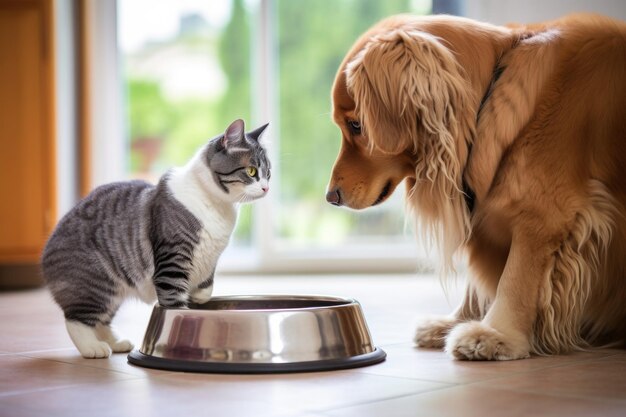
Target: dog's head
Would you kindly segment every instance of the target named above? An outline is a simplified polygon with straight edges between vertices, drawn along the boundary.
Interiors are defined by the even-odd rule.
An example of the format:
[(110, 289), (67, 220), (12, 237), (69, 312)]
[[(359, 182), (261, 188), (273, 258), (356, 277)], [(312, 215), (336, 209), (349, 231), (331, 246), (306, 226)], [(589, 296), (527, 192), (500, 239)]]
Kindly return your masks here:
[(326, 198), (332, 204), (346, 206), (355, 209), (361, 209), (376, 205), (387, 199), (402, 180), (413, 173), (413, 162), (410, 152), (396, 152), (390, 153), (373, 146), (365, 129), (362, 119), (356, 109), (356, 104), (348, 92), (345, 72), (340, 72), (336, 82), (333, 96), (334, 110), (334, 120), (341, 130), (342, 142), (338, 157), (333, 168), (333, 172)]
[(381, 22), (357, 41), (340, 66), (332, 91), (333, 118), (343, 134), (341, 148), (334, 166), (326, 197), (329, 203), (360, 209), (378, 204), (385, 200), (402, 180), (406, 178), (412, 209), (419, 204), (421, 211), (431, 212), (436, 209), (430, 200), (450, 198), (461, 186), (461, 163), (465, 161), (473, 127), (464, 119), (469, 116), (468, 107), (477, 100), (471, 96), (459, 64), (442, 39), (428, 31), (430, 22), (404, 17), (397, 17)]

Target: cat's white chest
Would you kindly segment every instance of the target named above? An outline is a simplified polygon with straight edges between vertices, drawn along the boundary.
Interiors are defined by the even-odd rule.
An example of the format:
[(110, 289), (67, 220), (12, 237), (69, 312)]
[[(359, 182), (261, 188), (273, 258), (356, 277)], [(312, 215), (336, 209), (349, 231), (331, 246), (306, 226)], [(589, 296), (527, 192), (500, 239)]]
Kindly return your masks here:
[(190, 284), (192, 288), (209, 278), (214, 271), (219, 258), (229, 241), (236, 222), (237, 213), (234, 207), (226, 213), (213, 211), (206, 208), (201, 216), (194, 213), (203, 225), (199, 233), (199, 241), (194, 250), (192, 267), (189, 274)]
[(194, 288), (199, 284), (211, 277), (220, 256), (228, 243), (236, 223), (237, 215), (237, 210), (235, 205), (210, 197), (202, 188), (187, 172), (182, 171), (181, 175), (173, 175), (170, 184), (173, 196), (200, 222), (201, 227), (198, 233), (198, 242), (194, 248), (191, 267), (189, 271), (190, 290)]

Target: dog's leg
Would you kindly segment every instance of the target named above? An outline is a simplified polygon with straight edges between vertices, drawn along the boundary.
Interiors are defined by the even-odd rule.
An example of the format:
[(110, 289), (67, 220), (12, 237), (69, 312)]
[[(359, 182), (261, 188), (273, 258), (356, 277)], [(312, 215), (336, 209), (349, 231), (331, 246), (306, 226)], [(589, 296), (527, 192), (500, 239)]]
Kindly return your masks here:
[[(472, 321), (459, 324), (452, 329), (446, 340), (446, 351), (458, 359), (475, 360), (509, 360), (529, 357), (533, 327), (537, 314), (541, 287), (550, 276), (549, 271), (553, 253), (549, 246), (537, 243), (538, 236), (531, 238), (520, 236), (514, 236), (505, 268), (499, 282), (495, 298), (486, 315), (482, 321)], [(542, 248), (543, 254), (537, 249)]]
[(463, 301), (451, 315), (447, 316), (432, 317), (423, 320), (418, 324), (414, 338), (414, 342), (418, 347), (431, 348), (443, 348), (445, 344), (445, 339), (454, 326), (465, 321), (482, 318), (484, 310), (479, 303), (475, 290), (469, 284), (466, 289)]

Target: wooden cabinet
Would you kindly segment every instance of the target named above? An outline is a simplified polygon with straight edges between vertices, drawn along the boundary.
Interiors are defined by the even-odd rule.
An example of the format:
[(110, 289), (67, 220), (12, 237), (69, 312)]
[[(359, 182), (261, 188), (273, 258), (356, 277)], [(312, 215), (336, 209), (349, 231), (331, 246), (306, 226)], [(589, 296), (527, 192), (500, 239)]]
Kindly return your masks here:
[(38, 262), (43, 246), (56, 218), (55, 208), (55, 159), (54, 52), (54, 31), (52, 13), (53, 0), (0, 0), (0, 264), (26, 264)]

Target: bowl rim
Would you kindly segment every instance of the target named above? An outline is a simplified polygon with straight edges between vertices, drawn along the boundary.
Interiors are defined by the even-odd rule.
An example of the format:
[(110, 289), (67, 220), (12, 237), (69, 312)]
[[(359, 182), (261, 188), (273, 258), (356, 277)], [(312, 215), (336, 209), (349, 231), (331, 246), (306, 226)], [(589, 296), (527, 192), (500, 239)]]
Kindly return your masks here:
[(317, 301), (331, 303), (318, 305), (271, 308), (243, 308), (221, 309), (212, 309), (192, 308), (201, 304), (190, 303), (191, 308), (171, 308), (165, 307), (155, 304), (153, 309), (168, 312), (166, 311), (187, 312), (202, 312), (206, 314), (241, 313), (263, 312), (268, 313), (310, 311), (345, 308), (361, 307), (360, 303), (355, 299), (351, 297), (310, 294), (246, 294), (242, 295), (223, 295), (213, 296), (207, 303), (223, 301), (227, 302), (231, 301), (240, 301), (244, 302), (249, 301), (308, 301), (313, 302)]

